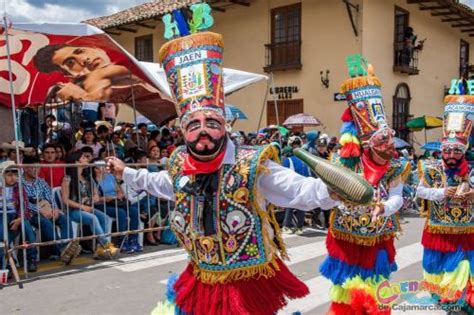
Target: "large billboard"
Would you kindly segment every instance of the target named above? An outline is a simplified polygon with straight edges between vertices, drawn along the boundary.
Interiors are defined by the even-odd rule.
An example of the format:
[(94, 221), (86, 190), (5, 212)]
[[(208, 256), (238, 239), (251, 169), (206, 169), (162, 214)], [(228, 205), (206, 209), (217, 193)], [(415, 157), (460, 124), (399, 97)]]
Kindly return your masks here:
[(126, 103), (133, 107), (135, 102), (136, 109), (154, 122), (159, 123), (176, 115), (174, 104), (169, 97), (162, 92), (152, 75), (132, 56), (106, 34), (99, 30), (88, 26), (78, 24), (54, 25), (50, 24), (47, 28), (40, 24), (36, 26), (4, 28), (0, 29), (0, 103), (5, 106), (12, 107), (7, 59), (6, 30), (8, 34), (13, 80), (13, 94), (17, 107), (43, 105), (54, 99), (64, 101), (73, 101), (77, 102), (88, 101), (119, 103)]

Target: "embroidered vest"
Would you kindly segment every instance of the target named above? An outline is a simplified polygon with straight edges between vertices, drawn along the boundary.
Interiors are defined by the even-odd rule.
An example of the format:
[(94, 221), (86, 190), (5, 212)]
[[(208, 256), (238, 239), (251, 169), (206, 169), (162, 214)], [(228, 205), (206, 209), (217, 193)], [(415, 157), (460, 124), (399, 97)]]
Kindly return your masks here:
[[(361, 245), (371, 246), (395, 236), (395, 234), (401, 230), (397, 213), (386, 217), (380, 216), (376, 222), (372, 222), (371, 213), (375, 206), (377, 198), (381, 202), (387, 201), (389, 194), (389, 188), (393, 181), (401, 177), (404, 181), (411, 170), (411, 165), (405, 161), (397, 161), (393, 160), (387, 172), (379, 183), (375, 188), (374, 201), (372, 205), (352, 205), (344, 203), (331, 210), (330, 223), (331, 231), (336, 239), (340, 239)], [(363, 172), (361, 165), (356, 165), (355, 172), (362, 174)], [(338, 156), (334, 154), (333, 162), (340, 164)]]
[[(459, 234), (474, 233), (474, 214), (472, 202), (465, 201), (455, 198), (446, 198), (440, 201), (434, 201), (422, 200), (422, 215), (428, 218), (425, 227), (430, 233), (451, 234)], [(473, 184), (469, 182), (469, 178), (465, 178), (455, 177), (453, 183), (448, 183), (445, 174), (442, 161), (438, 160), (421, 160), (418, 165), (419, 176), (430, 188), (441, 188), (449, 186), (457, 186), (464, 182), (473, 188)]]
[(182, 190), (183, 181), (188, 179), (193, 183), (194, 175), (187, 178), (182, 174), (182, 165), (187, 154), (186, 150), (183, 146), (176, 150), (170, 159), (168, 168), (173, 180), (174, 188), (176, 192), (176, 206), (171, 218), (171, 227), (194, 263), (194, 273), (204, 283), (221, 283), (259, 276), (269, 277), (274, 275), (275, 269), (269, 264), (275, 264), (276, 254), (286, 256), (279, 230), (272, 208), (262, 210), (256, 200), (256, 179), (259, 173), (265, 170), (263, 163), (266, 159), (278, 160), (278, 152), (274, 146), (269, 145), (264, 147), (241, 147), (236, 149), (236, 163), (232, 165), (224, 165), (219, 172), (218, 190), (215, 194), (213, 204), (214, 235), (205, 235), (202, 222), (203, 204), (199, 196), (187, 193)]

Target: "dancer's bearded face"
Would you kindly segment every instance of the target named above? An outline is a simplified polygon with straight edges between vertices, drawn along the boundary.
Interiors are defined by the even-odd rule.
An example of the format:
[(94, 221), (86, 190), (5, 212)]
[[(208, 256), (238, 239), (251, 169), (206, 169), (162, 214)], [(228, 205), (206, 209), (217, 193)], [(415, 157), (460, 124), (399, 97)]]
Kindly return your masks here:
[(377, 132), (371, 137), (370, 142), (370, 147), (373, 153), (382, 159), (386, 161), (391, 160), (394, 156), (395, 152), (395, 148), (393, 139), (394, 135), (394, 131), (388, 127), (384, 129)]
[(464, 156), (464, 152), (459, 148), (442, 147), (442, 157), (445, 163), (448, 167), (453, 168), (457, 167), (461, 163)]
[(197, 111), (189, 115), (186, 121), (183, 125), (183, 133), (186, 145), (190, 153), (199, 160), (207, 161), (211, 160), (217, 156), (225, 146), (224, 146), (226, 138), (225, 120), (222, 116), (212, 111)]

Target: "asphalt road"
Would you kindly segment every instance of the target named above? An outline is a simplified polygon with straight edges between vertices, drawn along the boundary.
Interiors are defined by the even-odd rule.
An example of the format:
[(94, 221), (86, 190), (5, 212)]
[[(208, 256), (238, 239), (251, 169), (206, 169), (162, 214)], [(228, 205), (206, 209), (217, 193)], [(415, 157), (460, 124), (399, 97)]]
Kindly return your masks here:
[[(173, 273), (179, 273), (186, 265), (187, 257), (183, 250), (175, 247), (161, 246), (152, 251), (138, 255), (126, 255), (115, 261), (93, 261), (81, 258), (78, 263), (65, 269), (44, 271), (36, 274), (24, 282), (24, 288), (20, 289), (15, 285), (0, 288), (0, 314), (149, 314), (159, 300), (163, 299), (167, 278)], [(325, 240), (326, 232), (307, 228), (302, 236), (284, 235), (291, 258), (289, 264), (292, 271), (309, 286), (311, 294), (306, 298), (290, 302), (286, 309), (278, 314), (290, 314), (295, 311), (300, 311), (304, 314), (324, 314), (329, 306), (329, 294), (330, 282), (319, 275), (318, 268), (326, 255)], [(415, 280), (421, 279), (422, 273), (421, 262), (422, 256), (421, 235), (424, 221), (418, 217), (407, 218), (407, 223), (402, 225), (403, 233), (396, 242), (398, 270), (392, 281)], [(438, 311), (424, 311), (423, 314), (444, 314)], [(420, 312), (404, 313), (396, 310), (395, 314), (420, 314)]]

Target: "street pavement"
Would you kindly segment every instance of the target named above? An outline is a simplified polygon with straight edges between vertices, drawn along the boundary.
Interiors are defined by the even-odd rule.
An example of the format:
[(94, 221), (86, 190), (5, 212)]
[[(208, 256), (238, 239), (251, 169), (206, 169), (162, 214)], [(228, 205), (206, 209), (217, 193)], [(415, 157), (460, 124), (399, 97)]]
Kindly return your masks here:
[[(161, 246), (150, 252), (134, 255), (125, 255), (114, 261), (90, 261), (59, 270), (47, 271), (35, 275), (26, 280), (22, 289), (15, 285), (0, 288), (0, 314), (149, 314), (159, 300), (163, 299), (166, 287), (166, 280), (171, 274), (180, 272), (186, 265), (187, 257), (183, 250), (172, 246)], [(302, 236), (284, 235), (291, 259), (289, 263), (290, 268), (310, 289), (310, 295), (303, 299), (292, 301), (278, 314), (291, 314), (297, 310), (305, 314), (324, 314), (329, 306), (329, 294), (330, 282), (319, 274), (318, 268), (326, 255), (325, 240), (326, 232), (308, 228)], [(420, 243), (424, 220), (417, 217), (407, 217), (407, 223), (402, 225), (403, 233), (396, 242), (398, 270), (392, 280), (397, 281), (421, 279), (422, 273), (421, 263), (422, 255), (422, 247)], [(420, 312), (407, 312), (395, 311), (394, 314), (443, 314), (443, 312), (428, 311)]]

